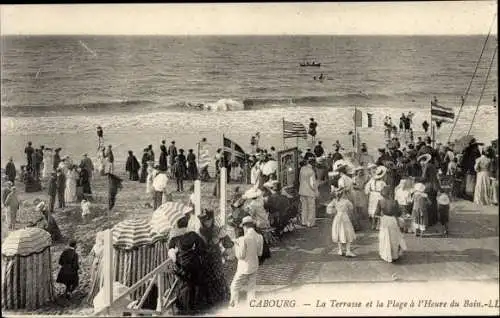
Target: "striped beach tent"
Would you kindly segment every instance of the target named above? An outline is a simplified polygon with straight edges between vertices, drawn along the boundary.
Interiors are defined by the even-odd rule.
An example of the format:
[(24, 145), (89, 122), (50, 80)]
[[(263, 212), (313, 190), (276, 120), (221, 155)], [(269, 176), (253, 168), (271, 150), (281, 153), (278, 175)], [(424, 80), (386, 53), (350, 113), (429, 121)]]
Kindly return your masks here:
[(176, 225), (177, 221), (183, 217), (187, 213), (193, 210), (193, 207), (180, 202), (167, 202), (163, 204), (153, 212), (152, 217), (150, 223), (154, 235), (166, 235), (169, 231), (172, 228)]
[(36, 227), (17, 230), (11, 233), (5, 240), (2, 245), (2, 309), (35, 309), (39, 308), (44, 304), (52, 300), (54, 296), (53, 289), (52, 264), (50, 247), (52, 243), (50, 234), (44, 230)]
[(114, 226), (112, 230), (113, 234), (113, 245), (118, 246), (125, 249), (131, 249), (138, 246), (152, 244), (151, 231), (151, 225), (145, 220), (134, 219), (130, 219), (121, 222)]
[[(124, 285), (130, 287), (168, 258), (167, 254), (168, 250), (166, 241), (161, 240), (153, 241), (151, 224), (146, 220), (132, 219), (123, 221), (116, 225), (113, 229), (113, 238), (114, 280)], [(136, 292), (132, 294), (132, 299), (136, 299), (141, 296), (145, 291), (146, 286), (141, 286)], [(102, 261), (99, 270), (102, 270)]]

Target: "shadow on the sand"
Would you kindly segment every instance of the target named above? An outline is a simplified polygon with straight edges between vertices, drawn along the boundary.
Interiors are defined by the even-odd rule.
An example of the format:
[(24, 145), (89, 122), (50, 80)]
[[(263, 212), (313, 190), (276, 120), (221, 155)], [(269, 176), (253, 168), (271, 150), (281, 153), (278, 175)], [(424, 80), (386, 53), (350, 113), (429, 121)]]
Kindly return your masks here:
[(499, 232), (498, 215), (491, 215), (485, 214), (474, 213), (470, 214), (455, 214), (451, 219), (449, 225), (449, 237), (464, 239), (472, 238), (475, 239), (491, 237), (499, 237)]

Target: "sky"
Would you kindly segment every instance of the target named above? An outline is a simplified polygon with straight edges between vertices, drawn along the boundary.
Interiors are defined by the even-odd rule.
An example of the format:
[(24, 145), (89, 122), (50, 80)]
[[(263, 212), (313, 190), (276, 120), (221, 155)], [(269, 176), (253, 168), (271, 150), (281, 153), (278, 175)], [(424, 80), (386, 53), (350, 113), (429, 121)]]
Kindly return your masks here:
[[(50, 5), (0, 5), (0, 34), (4, 35), (21, 34), (25, 35), (34, 34), (143, 35), (264, 35), (323, 34), (410, 35), (452, 35), (487, 34), (497, 10), (496, 1), (431, 1), (429, 2), (403, 2), (285, 3), (189, 4), (106, 4)], [(496, 34), (496, 24), (491, 32)]]

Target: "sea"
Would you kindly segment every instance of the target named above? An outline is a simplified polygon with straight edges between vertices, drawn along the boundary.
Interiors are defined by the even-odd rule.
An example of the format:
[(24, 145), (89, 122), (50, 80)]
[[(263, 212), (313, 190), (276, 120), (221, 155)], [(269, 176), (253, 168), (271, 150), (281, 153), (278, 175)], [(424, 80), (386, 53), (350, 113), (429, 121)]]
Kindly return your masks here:
[[(347, 134), (353, 127), (352, 113), (355, 106), (363, 112), (363, 125), (366, 125), (365, 113), (374, 113), (374, 127), (360, 129), (367, 136), (381, 133), (384, 116), (390, 116), (397, 127), (401, 113), (414, 112), (414, 130), (422, 130), (421, 123), (425, 120), (430, 121), (430, 100), (436, 97), (441, 105), (454, 108), (456, 116), (461, 113), (452, 137), (459, 137), (468, 131), (488, 141), (497, 137), (497, 80), (496, 36), (491, 36), (479, 60), (486, 35), (471, 36), (1, 36), (1, 103), (2, 163), (7, 156), (21, 157), (25, 142), (59, 144), (78, 156), (87, 143), (95, 147), (95, 127), (101, 125), (114, 144), (121, 145), (124, 152), (130, 148), (139, 154), (147, 144), (159, 144), (161, 139), (190, 140), (186, 148), (194, 148), (199, 137), (208, 134), (217, 145), (221, 135), (230, 136), (247, 148), (251, 135), (258, 131), (268, 133), (270, 144), (282, 147), (282, 120), (301, 121), (306, 127), (311, 116), (318, 122), (318, 137), (330, 141), (341, 139), (349, 142)], [(441, 140), (446, 141), (453, 125), (444, 123), (440, 129)], [(300, 67), (301, 62), (319, 62), (321, 67)], [(460, 111), (461, 95), (466, 97), (465, 107)]]

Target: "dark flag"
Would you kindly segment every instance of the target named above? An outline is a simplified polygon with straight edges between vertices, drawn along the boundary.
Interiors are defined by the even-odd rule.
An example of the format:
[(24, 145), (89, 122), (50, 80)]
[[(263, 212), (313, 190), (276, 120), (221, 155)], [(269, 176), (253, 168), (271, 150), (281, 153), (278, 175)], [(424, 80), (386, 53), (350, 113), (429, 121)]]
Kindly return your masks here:
[(225, 156), (229, 155), (229, 160), (238, 159), (241, 161), (244, 161), (246, 155), (244, 150), (240, 146), (230, 139), (225, 137), (223, 137), (223, 141), (224, 145), (223, 149)]
[(367, 113), (367, 118), (368, 124), (367, 122), (367, 127), (373, 127), (373, 114), (369, 113)]

